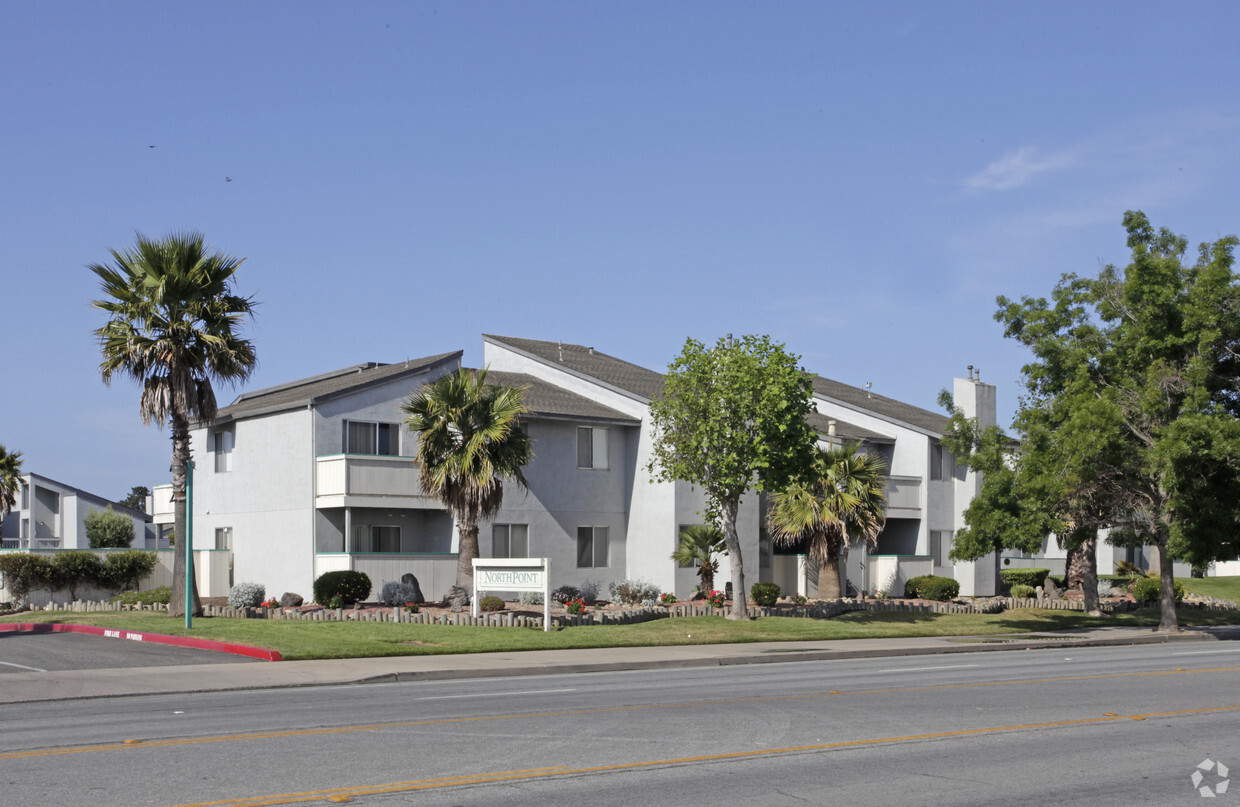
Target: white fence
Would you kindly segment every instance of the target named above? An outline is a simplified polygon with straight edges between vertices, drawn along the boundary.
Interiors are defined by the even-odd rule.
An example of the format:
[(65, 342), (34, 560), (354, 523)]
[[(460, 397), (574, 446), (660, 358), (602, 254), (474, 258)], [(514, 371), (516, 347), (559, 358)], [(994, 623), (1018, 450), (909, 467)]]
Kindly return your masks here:
[(351, 570), (365, 572), (372, 582), (371, 600), (376, 599), (384, 582), (399, 581), (404, 574), (412, 573), (417, 579), (426, 601), (442, 600), (455, 583), (457, 564), (457, 554), (391, 553), (323, 553), (315, 556), (314, 578), (328, 571)]

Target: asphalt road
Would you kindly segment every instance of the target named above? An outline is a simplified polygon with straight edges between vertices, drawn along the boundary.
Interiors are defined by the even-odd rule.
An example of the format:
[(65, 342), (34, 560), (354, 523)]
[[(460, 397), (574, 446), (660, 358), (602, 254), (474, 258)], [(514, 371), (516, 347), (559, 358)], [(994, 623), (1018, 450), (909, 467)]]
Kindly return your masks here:
[(228, 653), (147, 642), (130, 641), (78, 633), (24, 633), (5, 631), (0, 633), (0, 673), (37, 672), (88, 669), (105, 669), (244, 662), (255, 662), (255, 659)]
[[(0, 706), (0, 784), (5, 804), (190, 805), (323, 804), (343, 800), (369, 805), (721, 804), (804, 805), (990, 805), (1003, 803), (1105, 805), (1203, 803), (1189, 776), (1206, 760), (1240, 771), (1240, 647), (1229, 642), (869, 659), (124, 698), (18, 704)], [(1239, 784), (1208, 803), (1240, 805)], [(1223, 780), (1215, 767), (1202, 774), (1202, 786), (1216, 788)]]

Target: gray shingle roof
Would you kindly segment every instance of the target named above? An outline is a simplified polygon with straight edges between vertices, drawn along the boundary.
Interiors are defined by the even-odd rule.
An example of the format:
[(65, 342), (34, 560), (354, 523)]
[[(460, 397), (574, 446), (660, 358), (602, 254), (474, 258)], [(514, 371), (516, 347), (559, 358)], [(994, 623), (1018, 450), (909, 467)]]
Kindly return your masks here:
[(826, 436), (829, 431), (829, 421), (834, 420), (836, 425), (836, 437), (847, 443), (862, 442), (876, 444), (890, 444), (895, 442), (889, 437), (846, 422), (839, 419), (826, 416), (820, 413), (815, 412), (807, 415), (806, 419), (809, 425), (821, 435)]
[(488, 370), (487, 380), (491, 383), (527, 387), (524, 397), (525, 402), (536, 416), (555, 418), (600, 420), (636, 424), (640, 421), (623, 413), (529, 375)]
[(588, 377), (647, 401), (657, 396), (663, 390), (663, 378), (662, 374), (616, 358), (600, 352), (591, 347), (566, 343), (525, 339), (483, 334), (485, 340), (528, 354), (553, 365), (557, 365), (577, 375)]
[(463, 351), (457, 351), (391, 364), (369, 362), (284, 384), (243, 393), (230, 405), (219, 410), (216, 421), (233, 419), (249, 415), (299, 407), (378, 384), (385, 383), (407, 376), (417, 375), (444, 364), (458, 365)]
[(859, 388), (817, 376), (812, 380), (815, 394), (825, 398), (836, 400), (861, 410), (870, 412), (882, 417), (908, 424), (936, 434), (942, 434), (950, 419), (945, 415), (908, 404)]

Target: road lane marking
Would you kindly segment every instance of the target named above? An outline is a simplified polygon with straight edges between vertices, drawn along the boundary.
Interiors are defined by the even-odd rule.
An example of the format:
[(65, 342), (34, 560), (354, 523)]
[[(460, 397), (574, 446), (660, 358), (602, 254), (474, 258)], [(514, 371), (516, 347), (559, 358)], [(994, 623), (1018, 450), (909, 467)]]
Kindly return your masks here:
[(14, 663), (0, 662), (0, 665), (7, 666), (29, 671), (42, 672), (48, 672), (48, 670)]
[(751, 750), (610, 765), (573, 768), (563, 767), (469, 775), (454, 777), (293, 793), (242, 797), (234, 799), (183, 804), (172, 807), (265, 807), (325, 800), (340, 801), (364, 796), (411, 792), (479, 784), (496, 784), (564, 776), (575, 776), (634, 771), (653, 768), (765, 757), (919, 741), (949, 739), (1017, 731), (1054, 729), (1094, 725), (1126, 720), (1143, 721), (1152, 718), (1187, 716), (1240, 710), (1240, 705), (1129, 715), (1106, 715), (1080, 719), (988, 727), (892, 737), (884, 737), (772, 749)]
[(480, 715), (345, 726), (279, 730), (222, 735), (149, 740), (137, 745), (123, 742), (45, 749), (37, 749), (0, 753), (0, 760), (110, 751), (171, 747), (224, 742), (358, 733), (398, 728), (522, 719), (561, 717), (659, 709), (694, 708), (709, 705), (726, 705), (804, 700), (832, 697), (875, 695), (968, 688), (1016, 686), (1124, 678), (1232, 672), (1240, 672), (1240, 667), (1114, 673), (1047, 678), (900, 687), (842, 692), (836, 691), (798, 695), (761, 697), (654, 704), (499, 715)]
[(1230, 653), (1240, 653), (1240, 648), (1234, 648), (1232, 649), (1211, 650), (1205, 651), (1179, 652), (1171, 654), (1176, 656), (1195, 655), (1221, 654)]
[(527, 695), (561, 693), (576, 692), (576, 689), (568, 688), (563, 689), (557, 689), (530, 691), (487, 693), (479, 693), (439, 696), (428, 696), (416, 698), (417, 701), (424, 701), (458, 699), (468, 699), (488, 697), (511, 697)]
[(978, 664), (964, 664), (962, 665), (936, 666), (903, 668), (893, 668), (877, 670), (874, 672), (881, 673), (889, 673), (923, 671), (934, 671), (973, 668), (982, 666)]

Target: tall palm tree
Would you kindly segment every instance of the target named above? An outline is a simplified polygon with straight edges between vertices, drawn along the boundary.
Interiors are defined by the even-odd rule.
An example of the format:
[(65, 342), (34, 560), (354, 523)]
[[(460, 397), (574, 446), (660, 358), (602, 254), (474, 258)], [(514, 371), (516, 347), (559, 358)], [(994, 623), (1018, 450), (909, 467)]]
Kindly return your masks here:
[[(186, 535), (186, 474), (192, 456), (189, 433), (191, 422), (210, 425), (218, 409), (211, 381), (235, 384), (249, 377), (257, 362), (253, 343), (237, 335), (242, 318), (253, 314), (254, 300), (234, 294), (235, 272), (243, 260), (218, 252), (207, 252), (201, 232), (173, 233), (155, 241), (138, 234), (135, 247), (126, 251), (110, 250), (114, 265), (91, 264), (88, 268), (99, 276), (105, 298), (92, 304), (110, 315), (107, 323), (96, 331), (102, 352), (101, 377), (107, 386), (115, 375), (129, 376), (143, 386), (139, 410), (144, 424), (171, 425), (173, 494), (175, 535)], [(179, 541), (175, 551), (173, 590), (169, 612), (172, 616), (184, 615), (187, 541)], [(192, 614), (201, 614), (201, 605), (195, 585), (192, 594)]]
[(728, 555), (724, 534), (718, 526), (713, 524), (690, 525), (680, 532), (678, 545), (670, 558), (682, 566), (696, 566), (700, 582), (700, 590), (704, 593), (708, 593), (714, 589), (714, 576), (718, 568), (718, 557)]
[(502, 504), (504, 480), (513, 480), (524, 489), (528, 487), (521, 468), (532, 459), (532, 443), (517, 419), (529, 411), (523, 401), (524, 388), (487, 384), (487, 370), (460, 369), (425, 386), (402, 406), (408, 428), (421, 436), (416, 459), (420, 469), (420, 483), (427, 494), (436, 497), (450, 510), (456, 520), (460, 536), (456, 585), (472, 591), (473, 560), (479, 556), (479, 521), (495, 515)]
[(860, 452), (855, 445), (819, 451), (811, 477), (796, 483), (773, 495), (767, 522), (776, 543), (797, 544), (805, 540), (809, 561), (818, 565), (818, 592), (821, 599), (834, 599), (840, 596), (841, 572), (850, 544), (862, 540), (874, 546), (885, 521), (885, 466), (881, 459)]
[(21, 483), (22, 452), (8, 452), (4, 446), (0, 444), (0, 511), (6, 516), (16, 505)]

